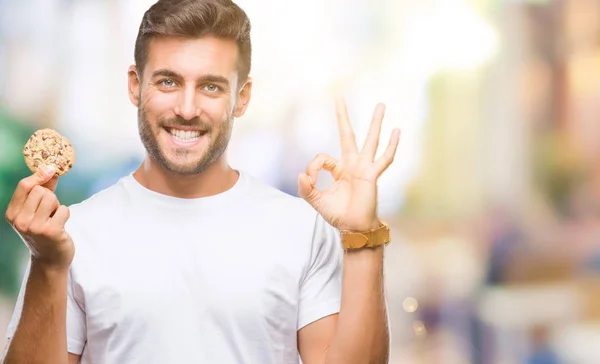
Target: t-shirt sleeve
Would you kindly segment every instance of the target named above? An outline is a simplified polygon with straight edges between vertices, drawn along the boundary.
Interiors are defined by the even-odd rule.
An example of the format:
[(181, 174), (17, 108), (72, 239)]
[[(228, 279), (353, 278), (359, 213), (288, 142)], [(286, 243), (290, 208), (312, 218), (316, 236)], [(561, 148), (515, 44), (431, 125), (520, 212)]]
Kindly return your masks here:
[(331, 226), (318, 215), (315, 225), (311, 247), (309, 264), (300, 286), (300, 294), (297, 325), (298, 330), (311, 323), (329, 315), (339, 313), (341, 300), (342, 267), (343, 253), (338, 230)]
[[(81, 355), (86, 342), (86, 328), (85, 313), (81, 306), (76, 300), (73, 293), (73, 287), (71, 274), (69, 271), (67, 306), (67, 347), (69, 352), (74, 354)], [(26, 267), (23, 279), (12, 316), (6, 331), (6, 337), (10, 340), (15, 332), (21, 315), (26, 286), (29, 275), (31, 261), (29, 261)]]

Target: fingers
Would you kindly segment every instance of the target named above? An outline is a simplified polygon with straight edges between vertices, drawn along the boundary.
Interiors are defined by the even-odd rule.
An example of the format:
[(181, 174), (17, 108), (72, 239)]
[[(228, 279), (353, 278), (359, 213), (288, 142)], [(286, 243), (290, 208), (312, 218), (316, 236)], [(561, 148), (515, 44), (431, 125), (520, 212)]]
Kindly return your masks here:
[(376, 171), (380, 175), (390, 166), (394, 159), (399, 142), (400, 136), (400, 130), (396, 128), (392, 132), (388, 145), (383, 155), (374, 162)]
[(34, 219), (35, 213), (42, 200), (44, 196), (44, 188), (38, 185), (36, 185), (30, 192), (27, 198), (24, 203), (21, 207), (17, 215), (13, 221), (8, 221), (20, 232), (24, 232), (28, 231), (29, 227)]
[(39, 215), (45, 217), (51, 218), (60, 205), (58, 200), (54, 194), (50, 193), (46, 193), (41, 201), (35, 216)]
[(300, 174), (298, 178), (298, 194), (312, 205), (319, 200), (320, 192), (315, 188), (318, 178), (319, 172), (324, 169), (330, 171), (335, 179), (341, 178), (341, 167), (336, 159), (326, 154), (320, 153), (308, 165), (305, 173)]
[(311, 205), (314, 208), (318, 210), (319, 201), (321, 200), (321, 192), (315, 187), (313, 182), (307, 174), (301, 173), (298, 178), (298, 195)]
[(336, 112), (338, 127), (340, 135), (341, 149), (343, 155), (351, 154), (358, 152), (354, 133), (350, 123), (346, 106), (344, 101), (340, 99), (336, 101)]
[[(52, 217), (47, 216), (46, 212), (37, 211), (34, 221), (29, 230), (29, 233), (35, 235), (44, 237), (58, 242), (65, 234), (65, 225), (70, 216), (70, 210), (65, 205), (61, 205), (50, 211), (54, 212)], [(59, 205), (57, 200), (55, 205), (54, 203), (49, 203), (48, 207)], [(40, 210), (42, 206), (40, 203)]]
[(48, 191), (44, 194), (31, 222), (29, 226), (29, 232), (36, 235), (40, 235), (44, 233), (47, 225), (51, 217), (59, 206), (59, 202), (55, 195)]
[(374, 112), (366, 139), (362, 149), (361, 154), (365, 156), (371, 161), (373, 161), (375, 157), (379, 143), (381, 128), (382, 123), (385, 112), (385, 104), (379, 103), (376, 107)]
[(54, 194), (48, 191), (42, 197), (37, 209), (34, 214), (30, 216), (20, 213), (15, 222), (14, 226), (18, 233), (27, 236), (43, 236), (52, 239), (59, 239), (65, 230), (65, 225), (70, 216), (70, 210), (65, 205), (59, 205), (58, 201)]
[(15, 219), (12, 223), (19, 233), (28, 233), (39, 234), (42, 232), (43, 228), (59, 205), (58, 200), (54, 194), (54, 193), (47, 189), (38, 185), (33, 188)]
[(298, 195), (303, 198), (305, 199), (309, 199), (311, 195), (315, 193), (316, 189), (314, 187), (310, 178), (307, 174), (303, 173), (301, 173), (298, 178)]
[(40, 169), (35, 173), (23, 179), (19, 182), (7, 209), (6, 218), (12, 225), (16, 216), (28, 197), (28, 196), (35, 186), (40, 186), (44, 185), (53, 191), (56, 186), (56, 181), (50, 181), (55, 174), (55, 170), (53, 166), (47, 166)]
[(50, 225), (54, 228), (60, 230), (58, 231), (63, 231), (64, 227), (70, 216), (70, 211), (68, 207), (63, 205), (60, 205), (54, 214), (50, 221)]
[(339, 167), (338, 161), (334, 158), (324, 153), (320, 153), (309, 163), (306, 169), (306, 173), (312, 181), (313, 186), (317, 181), (319, 172), (323, 169), (327, 170), (331, 172), (334, 178), (339, 178)]

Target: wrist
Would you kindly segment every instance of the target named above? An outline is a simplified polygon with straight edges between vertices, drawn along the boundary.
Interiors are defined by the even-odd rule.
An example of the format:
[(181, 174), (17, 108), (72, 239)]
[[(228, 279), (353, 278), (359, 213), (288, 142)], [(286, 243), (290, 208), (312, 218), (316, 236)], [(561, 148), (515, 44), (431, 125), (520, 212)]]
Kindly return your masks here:
[[(356, 259), (371, 259), (365, 257), (373, 257), (377, 258), (378, 257), (383, 256), (384, 250), (384, 245), (381, 245), (369, 248), (355, 249), (344, 249), (344, 256), (349, 257), (357, 257)], [(363, 258), (358, 258), (359, 256)]]
[(375, 230), (381, 227), (383, 222), (379, 219), (375, 218), (375, 219), (359, 224), (351, 226), (346, 227), (348, 228), (340, 229), (340, 231), (342, 231), (352, 233), (363, 233)]
[(369, 231), (375, 230), (381, 227), (382, 226), (382, 222), (381, 220), (376, 218), (375, 220), (371, 221)]
[(36, 272), (40, 274), (49, 278), (60, 277), (68, 274), (71, 265), (53, 263), (32, 257), (31, 260), (31, 271)]

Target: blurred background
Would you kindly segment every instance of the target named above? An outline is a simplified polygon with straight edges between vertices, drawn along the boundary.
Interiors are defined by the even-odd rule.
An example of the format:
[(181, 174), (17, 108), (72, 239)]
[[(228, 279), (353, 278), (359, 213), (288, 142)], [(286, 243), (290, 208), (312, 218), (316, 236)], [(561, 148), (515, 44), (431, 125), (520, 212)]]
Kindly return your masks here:
[[(247, 114), (236, 123), (229, 153), (232, 164), (291, 194), (296, 194), (296, 176), (319, 151), (339, 155), (333, 100), (343, 94), (359, 140), (363, 140), (376, 102), (388, 104), (383, 139), (388, 137), (393, 127), (401, 127), (403, 135), (395, 162), (380, 179), (380, 211), (392, 226), (395, 242), (386, 249), (386, 280), (393, 342), (392, 363), (507, 364), (600, 363), (600, 65), (600, 0), (306, 0), (299, 2), (268, 0), (239, 0), (253, 22), (253, 98)], [(145, 154), (137, 133), (136, 110), (127, 100), (126, 71), (133, 58), (133, 45), (141, 17), (153, 0), (0, 0), (0, 205), (4, 211), (18, 181), (29, 173), (20, 150), (34, 129), (50, 126), (72, 139), (78, 159), (72, 171), (60, 180), (57, 195), (63, 204), (78, 203), (135, 169)], [(20, 282), (27, 251), (4, 219), (0, 224), (0, 335), (5, 332)]]

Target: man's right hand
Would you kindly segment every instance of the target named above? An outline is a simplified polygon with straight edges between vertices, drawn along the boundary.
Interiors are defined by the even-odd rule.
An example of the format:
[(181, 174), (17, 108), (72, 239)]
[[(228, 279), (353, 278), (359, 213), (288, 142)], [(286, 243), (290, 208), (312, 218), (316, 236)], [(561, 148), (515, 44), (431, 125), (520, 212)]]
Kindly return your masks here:
[(69, 218), (70, 214), (68, 207), (60, 204), (54, 192), (58, 178), (53, 167), (45, 167), (40, 169), (35, 173), (19, 182), (6, 211), (6, 219), (20, 235), (30, 250), (32, 260), (41, 265), (48, 268), (61, 270), (68, 269), (74, 257), (74, 245), (72, 239), (65, 230), (65, 224)]

